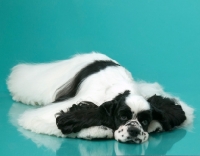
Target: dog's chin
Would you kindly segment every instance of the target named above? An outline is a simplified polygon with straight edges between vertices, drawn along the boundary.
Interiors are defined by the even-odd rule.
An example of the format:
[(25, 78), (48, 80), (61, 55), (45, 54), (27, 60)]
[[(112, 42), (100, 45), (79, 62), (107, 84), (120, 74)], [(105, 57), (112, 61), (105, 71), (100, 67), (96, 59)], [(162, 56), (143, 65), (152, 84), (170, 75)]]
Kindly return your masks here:
[(149, 134), (143, 130), (141, 125), (137, 119), (136, 120), (132, 120), (128, 121), (125, 125), (120, 126), (114, 133), (114, 136), (116, 140), (120, 142), (133, 143), (138, 143), (136, 144), (142, 143), (147, 141), (149, 137)]

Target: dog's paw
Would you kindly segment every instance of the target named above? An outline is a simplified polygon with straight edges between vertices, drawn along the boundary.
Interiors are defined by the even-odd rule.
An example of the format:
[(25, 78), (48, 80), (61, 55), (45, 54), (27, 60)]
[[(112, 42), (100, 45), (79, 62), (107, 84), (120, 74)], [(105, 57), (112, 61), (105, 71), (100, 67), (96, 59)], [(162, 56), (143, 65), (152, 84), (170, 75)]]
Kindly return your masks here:
[(73, 114), (73, 113), (61, 111), (60, 112), (55, 114), (56, 120), (56, 124), (58, 129), (60, 129), (63, 134), (66, 134), (75, 133), (81, 130), (79, 129), (81, 128), (77, 127), (79, 125), (75, 123), (76, 115)]
[(93, 127), (82, 129), (79, 133), (78, 131), (77, 136), (79, 138), (92, 140), (90, 139), (108, 138), (106, 139), (110, 138), (113, 138), (113, 130), (107, 127), (103, 126), (93, 126)]

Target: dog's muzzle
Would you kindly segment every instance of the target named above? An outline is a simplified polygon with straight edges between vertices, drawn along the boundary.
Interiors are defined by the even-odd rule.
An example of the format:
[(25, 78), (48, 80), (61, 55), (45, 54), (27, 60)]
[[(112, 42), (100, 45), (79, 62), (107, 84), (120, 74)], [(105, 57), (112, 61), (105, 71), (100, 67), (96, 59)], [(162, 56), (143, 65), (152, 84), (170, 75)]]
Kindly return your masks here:
[(114, 136), (117, 141), (122, 142), (129, 142), (138, 143), (142, 143), (148, 140), (149, 134), (143, 130), (143, 129), (141, 125), (137, 119), (133, 119), (133, 120), (128, 121), (126, 124), (119, 127), (118, 130), (115, 131)]

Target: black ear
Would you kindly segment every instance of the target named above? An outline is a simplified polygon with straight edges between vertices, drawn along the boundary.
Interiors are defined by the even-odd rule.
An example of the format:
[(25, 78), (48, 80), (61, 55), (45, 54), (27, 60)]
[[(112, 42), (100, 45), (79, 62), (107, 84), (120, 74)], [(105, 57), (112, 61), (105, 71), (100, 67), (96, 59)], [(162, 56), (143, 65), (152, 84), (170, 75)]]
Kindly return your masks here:
[(100, 117), (98, 114), (98, 106), (91, 102), (88, 102), (84, 101), (80, 103), (76, 105), (77, 104), (72, 105), (72, 107), (68, 109), (68, 111), (67, 112), (61, 111), (55, 115), (56, 117), (56, 122), (58, 129), (60, 129), (61, 130), (63, 134), (67, 134), (74, 133), (78, 132), (84, 128), (87, 128), (92, 126), (96, 126), (100, 125)]
[(172, 129), (177, 126), (180, 126), (186, 119), (185, 113), (180, 105), (177, 104), (175, 99), (168, 98), (160, 96), (154, 95), (147, 100), (150, 104), (152, 110), (152, 114), (153, 120), (157, 120), (162, 126), (165, 131), (171, 130)]
[(119, 105), (122, 104), (121, 101), (124, 101), (126, 97), (131, 93), (129, 92), (131, 91), (128, 90), (124, 91), (124, 93), (121, 93), (114, 98), (113, 100), (109, 101), (106, 102), (102, 104), (99, 108), (100, 112), (103, 113), (107, 114), (108, 116), (112, 116), (114, 112)]
[(112, 116), (116, 107), (117, 103), (117, 101), (113, 100), (111, 101), (109, 101), (102, 104), (99, 108), (100, 113), (105, 114), (108, 116)]
[(56, 124), (58, 128), (59, 129), (61, 130), (63, 134), (68, 134), (73, 133), (74, 129), (73, 131), (73, 125), (75, 124), (73, 120), (73, 114), (69, 113), (65, 113), (64, 111), (60, 111), (60, 112), (55, 114), (56, 120)]

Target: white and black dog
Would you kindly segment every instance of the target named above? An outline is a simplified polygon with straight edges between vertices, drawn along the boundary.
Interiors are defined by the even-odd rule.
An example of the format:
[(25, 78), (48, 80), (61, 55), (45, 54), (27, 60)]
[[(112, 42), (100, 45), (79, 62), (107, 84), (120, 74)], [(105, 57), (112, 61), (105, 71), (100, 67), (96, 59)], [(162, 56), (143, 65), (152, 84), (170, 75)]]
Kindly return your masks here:
[(162, 87), (157, 83), (136, 82), (132, 77), (131, 73), (114, 60), (103, 54), (94, 52), (87, 54), (79, 54), (67, 60), (59, 61), (51, 63), (33, 64), (20, 64), (14, 67), (7, 81), (8, 88), (13, 97), (13, 100), (32, 105), (45, 105), (44, 107), (29, 111), (24, 112), (18, 120), (21, 126), (34, 132), (63, 137), (75, 137), (88, 139), (97, 138), (111, 138), (114, 136), (116, 140), (123, 142), (133, 142), (140, 143), (148, 140), (148, 133), (156, 131), (167, 131), (177, 127), (185, 127), (189, 125), (193, 122), (193, 109), (187, 105), (178, 98), (170, 95), (163, 91)]

